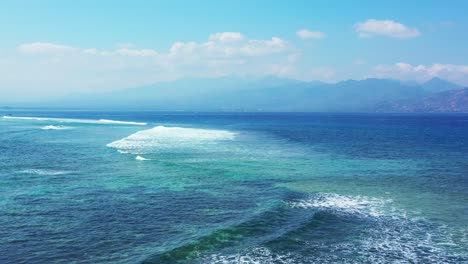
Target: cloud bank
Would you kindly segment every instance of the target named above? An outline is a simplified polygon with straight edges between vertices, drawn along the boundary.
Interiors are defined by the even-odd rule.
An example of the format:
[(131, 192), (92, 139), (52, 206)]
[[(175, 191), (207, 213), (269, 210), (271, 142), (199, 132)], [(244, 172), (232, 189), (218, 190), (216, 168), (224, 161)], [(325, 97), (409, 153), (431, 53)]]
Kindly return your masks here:
[[(130, 44), (120, 45), (114, 49), (106, 50), (91, 48), (84, 48), (54, 43), (38, 42), (21, 44), (16, 47), (17, 54), (13, 54), (8, 58), (0, 59), (0, 69), (4, 73), (0, 77), (0, 81), (3, 85), (33, 91), (30, 95), (58, 96), (74, 92), (82, 92), (103, 91), (144, 85), (156, 82), (187, 77), (214, 77), (228, 75), (244, 75), (255, 76), (274, 75), (281, 76), (293, 73), (299, 54), (291, 43), (279, 37), (272, 37), (268, 39), (252, 39), (238, 32), (222, 32), (211, 34), (205, 42), (175, 42), (167, 50), (141, 49)], [(9, 92), (6, 96), (14, 94)]]
[(355, 24), (354, 28), (361, 38), (368, 38), (377, 35), (389, 37), (394, 38), (404, 39), (413, 38), (420, 36), (421, 34), (417, 29), (409, 27), (401, 23), (396, 22), (391, 20), (383, 20), (369, 19), (366, 21)]

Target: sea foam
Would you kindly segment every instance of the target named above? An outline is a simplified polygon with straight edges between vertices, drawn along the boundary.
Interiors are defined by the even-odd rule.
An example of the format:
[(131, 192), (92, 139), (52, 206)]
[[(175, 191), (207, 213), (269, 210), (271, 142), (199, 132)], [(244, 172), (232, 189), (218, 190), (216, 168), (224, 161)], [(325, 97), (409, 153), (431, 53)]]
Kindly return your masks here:
[(119, 150), (136, 154), (141, 154), (149, 152), (158, 148), (166, 148), (191, 147), (206, 143), (228, 140), (233, 140), (237, 134), (233, 132), (221, 130), (199, 129), (192, 128), (172, 127), (158, 126), (151, 129), (143, 130), (130, 135), (129, 136), (106, 145), (109, 147), (115, 148)]
[(25, 170), (19, 171), (18, 173), (26, 174), (43, 175), (62, 175), (72, 173), (68, 171), (62, 171), (43, 169), (27, 169)]
[[(342, 216), (353, 217), (356, 225), (362, 225), (363, 235), (358, 237), (352, 242), (336, 243), (329, 245), (318, 244), (313, 241), (307, 241), (306, 246), (312, 248), (318, 252), (344, 252), (352, 248), (353, 254), (361, 256), (365, 263), (384, 263), (395, 262), (394, 259), (399, 259), (401, 263), (448, 263), (449, 259), (465, 258), (466, 254), (459, 255), (450, 253), (446, 248), (451, 247), (455, 252), (459, 249), (456, 243), (453, 243), (452, 238), (446, 234), (452, 232), (447, 227), (431, 223), (422, 218), (409, 216), (403, 209), (390, 208), (391, 200), (381, 199), (363, 196), (352, 196), (329, 193), (318, 193), (305, 200), (287, 202), (292, 208), (309, 209), (315, 209), (321, 211), (326, 211)], [(327, 254), (320, 256), (315, 256), (314, 263), (328, 263), (343, 262), (342, 259), (336, 259), (334, 254)]]
[(372, 216), (377, 217), (384, 215), (383, 207), (392, 200), (387, 200), (363, 196), (356, 196), (340, 195), (332, 193), (319, 193), (314, 195), (309, 199), (290, 202), (286, 202), (293, 208), (313, 208), (321, 210), (328, 210), (338, 212)]
[(131, 125), (138, 125), (142, 126), (147, 125), (147, 123), (141, 122), (123, 121), (104, 119), (95, 120), (91, 119), (85, 119), (63, 118), (59, 118), (37, 117), (31, 117), (3, 116), (4, 119), (23, 120), (49, 121), (61, 122), (72, 123), (98, 124)]
[(71, 128), (73, 127), (63, 126), (48, 125), (41, 128), (43, 130), (64, 130), (73, 129)]
[(276, 263), (281, 264), (298, 263), (295, 259), (293, 254), (280, 254), (274, 253), (266, 247), (257, 247), (259, 248), (254, 248), (246, 252), (229, 255), (213, 254), (211, 256), (203, 258), (205, 263), (216, 264), (232, 264), (236, 263), (249, 264), (253, 264)]

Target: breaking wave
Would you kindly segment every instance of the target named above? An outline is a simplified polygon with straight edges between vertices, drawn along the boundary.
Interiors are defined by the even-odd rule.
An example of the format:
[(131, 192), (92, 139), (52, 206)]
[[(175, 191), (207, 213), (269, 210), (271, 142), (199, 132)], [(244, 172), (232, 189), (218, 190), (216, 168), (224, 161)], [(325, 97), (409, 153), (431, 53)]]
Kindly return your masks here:
[(158, 148), (192, 147), (197, 145), (226, 140), (234, 140), (236, 133), (228, 131), (220, 130), (198, 129), (192, 128), (172, 127), (158, 126), (151, 129), (143, 130), (135, 133), (129, 136), (106, 145), (109, 147), (114, 148), (119, 150), (119, 152), (127, 152), (137, 154), (141, 154), (151, 152)]
[(239, 223), (223, 229), (216, 230), (185, 245), (154, 254), (141, 262), (145, 264), (182, 263), (273, 263), (405, 263), (465, 263), (468, 258), (462, 247), (452, 240), (449, 233), (454, 232), (446, 227), (422, 219), (410, 218), (398, 210), (390, 210), (392, 201), (362, 196), (352, 196), (329, 193), (319, 193), (303, 200), (290, 201), (282, 206), (275, 206), (262, 213), (256, 214)]
[(61, 122), (70, 123), (75, 123), (96, 124), (107, 124), (128, 125), (138, 125), (143, 126), (148, 124), (143, 122), (121, 121), (115, 120), (101, 119), (97, 120), (89, 119), (83, 119), (63, 118), (59, 118), (37, 117), (27, 117), (7, 116), (3, 116), (4, 119), (23, 120), (49, 121)]
[(147, 123), (141, 122), (137, 122), (123, 121), (111, 120), (105, 119), (101, 119), (97, 122), (104, 124), (116, 124), (133, 125), (147, 125)]
[(137, 155), (135, 159), (141, 161), (147, 161), (151, 159), (148, 159), (138, 155), (138, 157)]
[(9, 119), (26, 120), (38, 120), (36, 121), (51, 120), (46, 118), (32, 117), (24, 117), (8, 116), (3, 116), (4, 119)]
[[(309, 199), (286, 202), (291, 208), (316, 210), (316, 213), (325, 212), (342, 218), (345, 223), (356, 221), (355, 224), (351, 224), (349, 228), (355, 229), (354, 233), (358, 235), (351, 241), (345, 241), (326, 246), (312, 241), (306, 241), (306, 246), (325, 253), (314, 257), (310, 263), (330, 263), (334, 262), (363, 263), (359, 261), (350, 261), (350, 256), (357, 256), (366, 263), (387, 263), (391, 260), (397, 260), (401, 263), (458, 263), (468, 260), (468, 255), (455, 253), (460, 251), (460, 245), (452, 239), (455, 230), (450, 230), (445, 226), (430, 222), (424, 219), (409, 216), (405, 211), (391, 206), (392, 201), (364, 196), (352, 196), (329, 193), (320, 193), (312, 195)], [(330, 254), (334, 252), (340, 252), (340, 254)]]

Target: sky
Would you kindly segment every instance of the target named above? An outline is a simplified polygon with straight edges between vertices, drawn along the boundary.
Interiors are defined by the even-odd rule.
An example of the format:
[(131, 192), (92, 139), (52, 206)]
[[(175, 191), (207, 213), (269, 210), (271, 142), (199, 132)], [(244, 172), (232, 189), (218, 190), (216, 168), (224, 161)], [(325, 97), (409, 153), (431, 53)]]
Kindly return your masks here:
[(387, 78), (423, 82), (436, 76), (468, 87), (468, 1), (416, 1), (293, 1), (249, 1), (245, 0), (229, 1), (177, 1), (130, 1), (106, 0), (94, 1), (2, 0), (0, 4), (0, 89), (3, 101), (13, 101), (28, 98), (47, 98), (76, 93), (105, 92), (190, 77), (208, 78), (233, 75), (253, 77), (272, 76), (309, 81), (314, 80), (333, 82), (350, 79)]

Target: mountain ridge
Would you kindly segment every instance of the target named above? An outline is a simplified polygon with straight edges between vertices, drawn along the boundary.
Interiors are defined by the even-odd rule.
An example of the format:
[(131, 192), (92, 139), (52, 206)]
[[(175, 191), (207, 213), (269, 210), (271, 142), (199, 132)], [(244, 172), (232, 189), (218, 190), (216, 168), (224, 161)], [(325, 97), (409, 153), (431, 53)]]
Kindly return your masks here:
[(447, 113), (451, 112), (468, 113), (468, 87), (463, 89), (444, 91), (426, 96), (425, 97), (411, 100), (406, 100), (386, 102), (381, 104), (376, 107), (376, 112), (400, 112), (419, 113), (423, 112), (434, 113), (439, 113), (443, 112)]
[[(418, 104), (421, 99), (435, 94), (439, 91), (451, 90), (460, 86), (444, 80), (435, 78), (416, 86), (415, 82), (372, 78), (360, 80), (347, 80), (335, 83), (326, 83), (318, 81), (307, 82), (269, 76), (258, 79), (232, 76), (215, 78), (190, 78), (182, 79), (98, 94), (75, 94), (55, 101), (47, 102), (47, 107), (59, 108), (64, 106), (79, 109), (86, 108), (90, 109), (168, 111), (256, 111), (287, 112), (291, 111), (312, 112), (367, 112), (398, 111), (410, 111), (417, 108), (403, 105), (412, 103)], [(451, 108), (439, 106), (441, 110)]]

